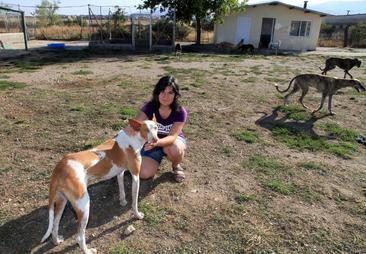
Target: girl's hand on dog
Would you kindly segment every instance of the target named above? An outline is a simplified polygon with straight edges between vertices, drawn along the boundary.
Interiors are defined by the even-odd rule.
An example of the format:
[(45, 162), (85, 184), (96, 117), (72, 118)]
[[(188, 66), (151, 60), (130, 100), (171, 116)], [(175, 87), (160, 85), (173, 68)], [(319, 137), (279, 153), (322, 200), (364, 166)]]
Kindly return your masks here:
[(158, 146), (159, 140), (159, 138), (156, 142), (146, 143), (144, 146), (144, 150), (147, 151), (152, 149)]

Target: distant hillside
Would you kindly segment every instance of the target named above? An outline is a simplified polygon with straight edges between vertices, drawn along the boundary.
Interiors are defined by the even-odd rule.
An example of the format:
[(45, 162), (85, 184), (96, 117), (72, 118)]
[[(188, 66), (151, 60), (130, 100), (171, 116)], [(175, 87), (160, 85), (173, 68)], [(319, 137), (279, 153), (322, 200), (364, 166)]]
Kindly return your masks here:
[(348, 9), (350, 12), (350, 14), (355, 14), (366, 13), (366, 5), (365, 1), (354, 1), (348, 2), (333, 1), (324, 3), (318, 4), (309, 3), (308, 8), (314, 10), (331, 14), (336, 15), (346, 15)]

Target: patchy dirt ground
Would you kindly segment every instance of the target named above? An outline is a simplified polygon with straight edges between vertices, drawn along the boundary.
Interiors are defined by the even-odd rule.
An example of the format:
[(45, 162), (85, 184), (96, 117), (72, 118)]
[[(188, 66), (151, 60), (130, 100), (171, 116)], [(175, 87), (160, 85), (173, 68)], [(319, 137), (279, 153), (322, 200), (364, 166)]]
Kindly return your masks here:
[[(294, 75), (302, 73), (319, 73), (318, 67), (324, 65), (325, 55), (263, 56), (184, 54), (180, 60), (170, 55), (128, 55), (117, 53), (94, 54), (87, 51), (54, 52), (34, 51), (28, 55), (14, 59), (8, 59), (0, 62), (0, 206), (0, 253), (81, 253), (73, 237), (76, 231), (75, 215), (70, 207), (66, 209), (59, 229), (66, 241), (56, 247), (49, 241), (44, 244), (39, 243), (48, 226), (47, 198), (49, 178), (56, 163), (65, 153), (87, 149), (113, 136), (125, 124), (130, 112), (134, 112), (150, 97), (152, 89), (160, 76), (169, 73), (177, 76), (182, 90), (182, 103), (189, 110), (189, 120), (184, 130), (189, 140), (189, 150), (183, 165), (186, 169), (187, 180), (180, 184), (173, 182), (169, 164), (165, 162), (154, 180), (142, 181), (139, 206), (146, 216), (142, 221), (133, 219), (129, 204), (125, 209), (119, 206), (116, 179), (92, 183), (89, 188), (91, 199), (91, 210), (87, 233), (87, 243), (102, 253), (366, 253), (366, 147), (352, 139), (345, 141), (324, 127), (330, 125), (366, 136), (366, 93), (358, 93), (349, 88), (343, 90), (333, 98), (335, 116), (328, 116), (325, 110), (313, 116), (297, 106), (298, 93), (291, 100), (296, 117), (280, 107), (283, 97), (273, 89), (276, 81), (283, 89)], [(304, 100), (311, 108), (318, 107), (320, 95), (311, 90)], [(350, 70), (354, 77), (366, 83), (366, 66)], [(128, 225), (133, 225), (137, 231), (127, 237), (122, 234)], [(127, 197), (130, 202), (131, 178), (126, 176)], [(342, 78), (342, 70), (336, 69), (328, 73)], [(320, 141), (319, 149), (315, 143), (303, 144), (310, 140)], [(295, 127), (296, 131), (283, 134), (277, 130), (291, 130)], [(359, 57), (365, 64), (366, 58)]]

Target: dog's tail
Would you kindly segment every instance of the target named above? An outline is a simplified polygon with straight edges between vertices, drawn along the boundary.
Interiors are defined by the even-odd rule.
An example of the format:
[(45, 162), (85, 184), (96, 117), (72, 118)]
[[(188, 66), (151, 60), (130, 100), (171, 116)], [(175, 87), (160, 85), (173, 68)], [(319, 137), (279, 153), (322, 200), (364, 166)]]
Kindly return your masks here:
[(284, 90), (280, 90), (277, 83), (275, 83), (276, 90), (281, 93), (282, 93), (286, 92), (290, 89), (291, 85), (296, 78), (297, 76), (293, 78), (290, 82), (288, 88)]
[(45, 234), (42, 238), (41, 243), (43, 243), (51, 234), (53, 228), (54, 214), (54, 208), (56, 192), (56, 183), (53, 181), (51, 181), (49, 193), (49, 206), (48, 204), (49, 210), (49, 223), (48, 228)]

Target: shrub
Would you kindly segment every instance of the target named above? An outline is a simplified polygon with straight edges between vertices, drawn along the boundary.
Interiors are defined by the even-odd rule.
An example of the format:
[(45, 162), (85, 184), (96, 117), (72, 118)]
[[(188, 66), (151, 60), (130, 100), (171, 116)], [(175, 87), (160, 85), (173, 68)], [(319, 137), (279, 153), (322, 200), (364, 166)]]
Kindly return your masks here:
[(366, 47), (366, 23), (360, 23), (350, 28), (350, 35), (349, 40), (351, 47)]

